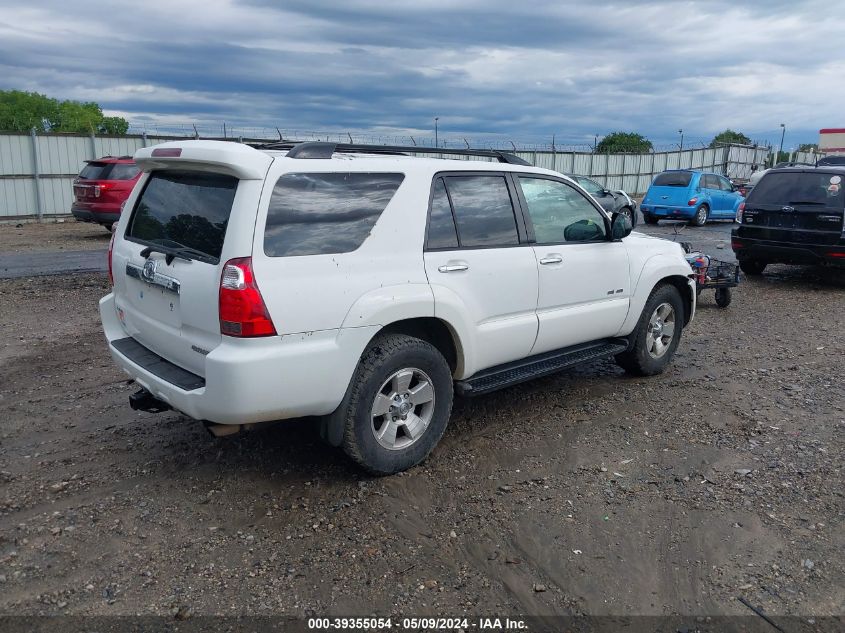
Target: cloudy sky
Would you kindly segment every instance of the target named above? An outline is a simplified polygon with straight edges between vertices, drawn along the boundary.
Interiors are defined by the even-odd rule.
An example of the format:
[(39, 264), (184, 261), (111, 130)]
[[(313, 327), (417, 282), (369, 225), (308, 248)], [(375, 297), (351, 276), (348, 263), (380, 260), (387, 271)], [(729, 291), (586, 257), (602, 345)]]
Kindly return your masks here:
[(512, 139), (518, 142), (548, 142), (554, 133), (559, 144), (592, 144), (594, 137), (616, 130), (639, 131), (661, 146), (678, 142), (678, 129), (684, 129), (686, 145), (710, 140), (714, 133), (730, 126), (757, 140), (780, 141), (780, 122), (787, 125), (785, 149), (802, 142), (818, 142), (818, 128), (845, 126), (845, 56), (838, 49), (843, 21), (833, 0), (591, 0), (582, 2), (493, 0), (120, 0), (1, 0), (0, 5), (0, 88), (38, 91), (55, 97), (97, 101), (109, 113), (125, 116), (135, 128), (153, 130), (196, 123), (204, 129), (226, 122), (229, 128), (281, 128), (288, 137), (299, 130), (433, 138), (434, 117), (438, 116), (441, 139)]

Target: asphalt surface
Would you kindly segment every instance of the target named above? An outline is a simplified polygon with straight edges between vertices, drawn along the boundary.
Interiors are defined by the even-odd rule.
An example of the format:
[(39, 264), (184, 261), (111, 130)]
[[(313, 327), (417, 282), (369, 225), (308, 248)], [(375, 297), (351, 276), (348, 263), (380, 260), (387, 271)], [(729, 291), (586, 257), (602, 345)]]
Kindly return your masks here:
[(82, 272), (103, 272), (107, 270), (107, 250), (84, 250), (82, 251), (45, 252), (0, 252), (0, 279), (67, 274)]
[[(0, 279), (67, 274), (82, 272), (105, 272), (107, 268), (107, 250), (86, 250), (39, 252), (0, 252)], [(636, 230), (648, 234), (680, 242), (690, 242), (693, 247), (719, 259), (735, 261), (730, 245), (730, 231), (734, 224), (729, 222), (715, 222), (702, 227), (691, 227), (682, 222), (664, 221), (655, 226), (646, 225), (641, 219)]]

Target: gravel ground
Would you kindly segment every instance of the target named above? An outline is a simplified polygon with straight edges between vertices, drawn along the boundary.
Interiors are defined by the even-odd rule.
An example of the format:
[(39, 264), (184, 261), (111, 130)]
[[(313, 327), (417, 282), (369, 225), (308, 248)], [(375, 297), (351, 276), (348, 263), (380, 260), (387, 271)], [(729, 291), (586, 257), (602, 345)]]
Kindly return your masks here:
[(78, 222), (73, 219), (63, 219), (64, 221), (46, 221), (42, 223), (33, 222), (19, 223), (0, 223), (0, 255), (12, 252), (64, 251), (101, 250), (108, 248), (110, 234), (104, 227), (92, 223)]
[(600, 362), (474, 400), (459, 401), (443, 441), (424, 464), (396, 477), (373, 479), (362, 474), (340, 452), (322, 445), (312, 424), (298, 420), (232, 438), (214, 439), (199, 424), (172, 413), (154, 415), (130, 411), (126, 397), (135, 389), (110, 361), (99, 326), (96, 302), (109, 289), (104, 274), (0, 280), (0, 485), (0, 614), (326, 615), (331, 614), (751, 614), (739, 597), (773, 615), (838, 615), (845, 604), (842, 454), (845, 423), (843, 276), (774, 265), (764, 278), (744, 280), (728, 309), (718, 309), (707, 292), (669, 372), (658, 378), (628, 378), (610, 362)]

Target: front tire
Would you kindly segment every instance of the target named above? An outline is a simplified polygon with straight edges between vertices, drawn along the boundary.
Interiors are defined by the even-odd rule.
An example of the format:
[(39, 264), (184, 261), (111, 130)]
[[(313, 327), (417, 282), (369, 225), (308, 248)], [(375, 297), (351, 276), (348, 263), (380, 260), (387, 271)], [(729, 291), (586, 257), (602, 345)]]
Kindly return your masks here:
[(702, 204), (702, 205), (698, 207), (694, 216), (689, 223), (692, 226), (700, 227), (705, 225), (708, 219), (709, 215), (709, 208), (706, 204)]
[(629, 206), (625, 206), (620, 209), (620, 213), (627, 215), (631, 222), (632, 228), (635, 228), (637, 223), (637, 219), (635, 211)]
[(677, 288), (669, 284), (663, 284), (656, 287), (647, 301), (633, 334), (634, 339), (631, 348), (615, 357), (617, 364), (629, 373), (640, 376), (656, 375), (663, 372), (673, 357), (679, 343), (683, 328), (684, 312), (683, 300)]
[(443, 435), (451, 413), (453, 390), (451, 371), (443, 355), (428, 342), (405, 335), (391, 334), (377, 337), (363, 354), (343, 401), (332, 416), (340, 416), (343, 427), (342, 449), (355, 461), (372, 474), (387, 475), (408, 469), (424, 460)]

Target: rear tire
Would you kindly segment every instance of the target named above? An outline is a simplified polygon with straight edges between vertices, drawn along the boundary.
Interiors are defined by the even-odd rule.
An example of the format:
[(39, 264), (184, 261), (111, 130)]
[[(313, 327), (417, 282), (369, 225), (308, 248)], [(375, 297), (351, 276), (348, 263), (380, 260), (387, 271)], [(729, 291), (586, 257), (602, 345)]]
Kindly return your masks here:
[(702, 204), (696, 211), (695, 215), (689, 222), (690, 226), (694, 226), (699, 227), (703, 226), (707, 223), (709, 216), (709, 208), (706, 204)]
[(641, 376), (655, 375), (663, 372), (671, 360), (679, 343), (683, 328), (684, 312), (683, 300), (677, 288), (669, 284), (662, 284), (655, 288), (648, 299), (632, 336), (634, 337), (631, 348), (615, 357), (617, 364), (631, 374)]
[(109, 232), (111, 232), (113, 227), (113, 223), (106, 223), (101, 225)]
[(342, 447), (349, 456), (367, 471), (377, 475), (388, 475), (408, 469), (424, 460), (443, 435), (451, 414), (453, 387), (451, 371), (443, 355), (428, 342), (405, 335), (391, 334), (377, 337), (363, 354), (343, 401), (331, 417), (340, 416), (343, 431)]
[(747, 275), (754, 276), (762, 275), (768, 263), (757, 260), (739, 260), (739, 268)]
[(652, 225), (656, 225), (658, 222), (658, 218), (654, 216), (649, 214), (643, 213), (643, 218), (646, 224)]

